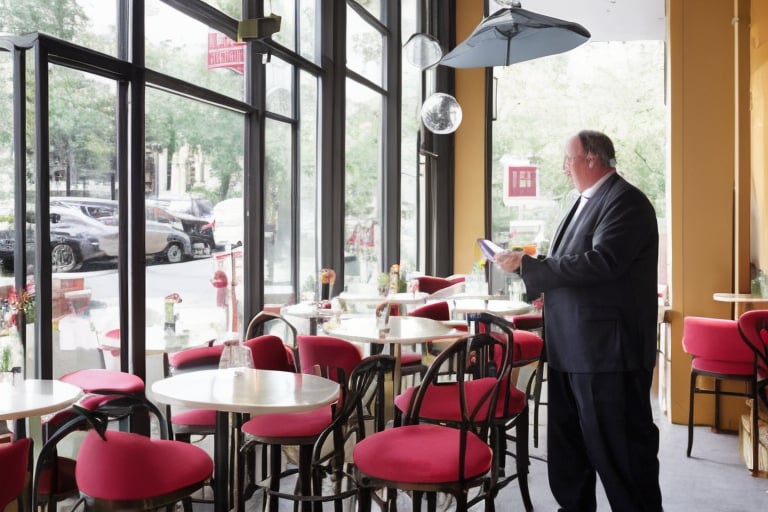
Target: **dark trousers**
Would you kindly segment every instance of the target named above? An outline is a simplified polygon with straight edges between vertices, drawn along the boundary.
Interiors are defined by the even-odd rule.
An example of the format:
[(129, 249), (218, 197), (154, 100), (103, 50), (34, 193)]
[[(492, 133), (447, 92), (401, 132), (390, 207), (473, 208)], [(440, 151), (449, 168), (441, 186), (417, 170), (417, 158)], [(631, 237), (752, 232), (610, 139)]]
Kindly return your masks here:
[(596, 510), (596, 474), (600, 478), (613, 511), (620, 512), (646, 511), (662, 511), (658, 459), (659, 432), (653, 421), (650, 398), (652, 375), (649, 371), (584, 374), (558, 372), (550, 367), (548, 371), (548, 399), (547, 420), (548, 468), (550, 487), (555, 498), (564, 511), (592, 512)]

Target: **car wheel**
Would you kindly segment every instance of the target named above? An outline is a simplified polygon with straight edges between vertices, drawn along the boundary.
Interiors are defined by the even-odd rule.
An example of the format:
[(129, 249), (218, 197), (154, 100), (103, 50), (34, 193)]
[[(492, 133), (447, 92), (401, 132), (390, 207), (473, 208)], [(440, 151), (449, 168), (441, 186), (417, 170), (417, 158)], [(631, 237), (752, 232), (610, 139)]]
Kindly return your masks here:
[(52, 250), (52, 272), (69, 272), (76, 269), (79, 263), (77, 255), (74, 249), (70, 246), (66, 244), (60, 244), (54, 246)]
[(183, 261), (184, 257), (184, 253), (182, 248), (179, 244), (173, 243), (168, 246), (166, 250), (166, 258), (169, 263), (177, 263)]

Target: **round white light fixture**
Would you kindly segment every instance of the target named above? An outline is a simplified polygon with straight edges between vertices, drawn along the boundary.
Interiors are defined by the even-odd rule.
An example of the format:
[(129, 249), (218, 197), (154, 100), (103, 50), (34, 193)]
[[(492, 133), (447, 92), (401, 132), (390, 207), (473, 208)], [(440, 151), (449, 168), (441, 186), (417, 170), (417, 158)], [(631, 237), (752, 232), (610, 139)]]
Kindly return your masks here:
[(439, 62), (443, 55), (442, 49), (439, 42), (435, 37), (422, 33), (414, 33), (403, 46), (403, 51), (408, 62), (418, 68), (422, 71), (435, 65)]
[(427, 98), (424, 102), (421, 109), (421, 119), (427, 129), (436, 134), (444, 134), (453, 133), (459, 126), (462, 120), (462, 110), (458, 102), (453, 96), (443, 93), (434, 93)]

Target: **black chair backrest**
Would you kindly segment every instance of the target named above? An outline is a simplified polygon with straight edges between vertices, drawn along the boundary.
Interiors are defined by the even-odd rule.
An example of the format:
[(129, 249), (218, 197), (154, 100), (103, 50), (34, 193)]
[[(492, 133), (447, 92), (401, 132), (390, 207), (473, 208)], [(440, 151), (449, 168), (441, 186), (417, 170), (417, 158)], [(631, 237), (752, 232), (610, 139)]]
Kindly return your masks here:
[(738, 318), (738, 327), (741, 337), (754, 354), (755, 358), (755, 372), (762, 368), (762, 372), (768, 371), (768, 310), (752, 310), (744, 313)]
[[(428, 409), (430, 399), (450, 399), (453, 403), (441, 405), (441, 413), (447, 414), (433, 420), (450, 424), (465, 431), (472, 431), (481, 438), (486, 439), (495, 415), (499, 393), (502, 386), (508, 386), (511, 369), (511, 360), (506, 342), (488, 333), (480, 333), (458, 340), (439, 353), (428, 369), (421, 384), (413, 395), (407, 412), (403, 420), (403, 425), (416, 424), (422, 421), (430, 421), (429, 414), (422, 413)], [(442, 367), (446, 365), (453, 365), (454, 370), (453, 379), (448, 382), (443, 379), (444, 373)]]
[[(384, 430), (386, 423), (385, 413), (386, 403), (386, 388), (392, 384), (395, 365), (395, 358), (388, 355), (381, 354), (366, 357), (354, 368), (346, 384), (346, 393), (341, 404), (337, 410), (333, 421), (320, 436), (315, 444), (315, 456), (316, 460), (320, 458), (324, 441), (336, 430), (344, 425), (345, 438), (355, 435), (359, 441), (369, 434)], [(367, 428), (368, 423), (373, 426), (372, 431)]]

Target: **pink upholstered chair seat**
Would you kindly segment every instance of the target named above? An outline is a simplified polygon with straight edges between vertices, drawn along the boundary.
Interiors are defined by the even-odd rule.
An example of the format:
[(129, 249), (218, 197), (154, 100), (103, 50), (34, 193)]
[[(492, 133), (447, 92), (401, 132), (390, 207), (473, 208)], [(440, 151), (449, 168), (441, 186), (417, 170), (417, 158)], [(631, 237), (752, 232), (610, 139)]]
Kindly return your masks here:
[(401, 352), (401, 365), (405, 366), (410, 365), (418, 364), (422, 364), (422, 355), (417, 352)]
[(28, 468), (29, 451), (31, 450), (32, 442), (31, 438), (22, 438), (12, 443), (0, 444), (0, 493), (0, 510), (2, 510), (22, 493), (27, 478)]
[(543, 348), (543, 339), (539, 336), (532, 332), (524, 330), (515, 330), (513, 336), (513, 366), (517, 366), (519, 362), (538, 360)]
[(169, 365), (177, 371), (183, 370), (187, 367), (193, 367), (197, 369), (206, 366), (217, 368), (224, 348), (224, 344), (208, 346), (191, 348), (168, 354), (168, 359)]
[(289, 438), (316, 437), (332, 422), (332, 408), (328, 406), (309, 411), (293, 413), (275, 413), (255, 416), (243, 424), (242, 431), (258, 438)]
[(65, 457), (57, 457), (56, 480), (55, 489), (53, 483), (53, 468), (50, 466), (43, 467), (38, 480), (38, 495), (48, 495), (66, 492), (71, 492), (76, 494), (77, 490), (75, 479), (76, 460)]
[(173, 414), (171, 421), (172, 424), (177, 425), (200, 427), (206, 426), (215, 427), (216, 421), (216, 415), (217, 411), (210, 409), (191, 409)]
[[(456, 421), (460, 420), (460, 411), (457, 396), (458, 388), (456, 384), (449, 383), (444, 385), (434, 385), (427, 390), (424, 401), (420, 410), (420, 417), (426, 419)], [(509, 397), (499, 396), (497, 400), (495, 417), (500, 418), (506, 418), (512, 414), (516, 414), (524, 408), (527, 402), (527, 398), (524, 392), (513, 386), (508, 386), (509, 392)], [(490, 378), (484, 378), (467, 383), (466, 387), (467, 393), (467, 402), (471, 404), (477, 402), (493, 385), (496, 379)], [(414, 386), (407, 389), (397, 396), (394, 401), (395, 405), (403, 414), (407, 413), (411, 400), (418, 387)]]
[(124, 372), (102, 369), (82, 369), (64, 375), (58, 380), (80, 387), (84, 392), (100, 394), (111, 393), (138, 394), (143, 394), (145, 390), (145, 385), (142, 379), (135, 375)]
[(105, 431), (106, 442), (95, 430), (90, 430), (81, 445), (76, 468), (76, 480), (81, 493), (102, 500), (131, 501), (147, 498), (153, 498), (174, 493), (182, 489), (199, 485), (212, 477), (213, 461), (205, 451), (194, 445), (177, 441), (152, 439), (136, 434), (110, 430)]
[(753, 374), (753, 367), (751, 362), (726, 361), (705, 359), (700, 357), (692, 359), (691, 364), (692, 368), (700, 372), (713, 373), (731, 375), (749, 375)]
[[(428, 424), (418, 424), (389, 429), (364, 439), (355, 445), (353, 455), (358, 468), (362, 473), (387, 480), (412, 483), (430, 483), (451, 482), (459, 480), (460, 430), (444, 426)], [(490, 470), (493, 458), (492, 450), (487, 444), (472, 433), (468, 433), (464, 474), (467, 479), (481, 476)], [(429, 450), (430, 457), (424, 457), (424, 450)]]

